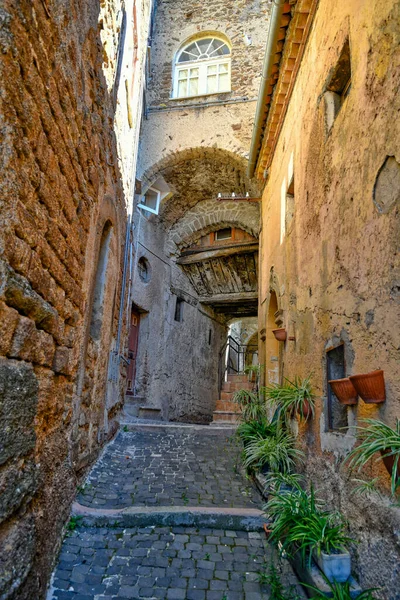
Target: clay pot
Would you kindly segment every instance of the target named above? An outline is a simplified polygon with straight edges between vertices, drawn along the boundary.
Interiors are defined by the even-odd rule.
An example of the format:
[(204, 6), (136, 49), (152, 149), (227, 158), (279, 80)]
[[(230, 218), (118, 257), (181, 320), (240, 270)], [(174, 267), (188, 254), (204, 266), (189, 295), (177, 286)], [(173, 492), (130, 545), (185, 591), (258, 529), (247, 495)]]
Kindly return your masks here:
[(359, 395), (364, 401), (366, 403), (381, 403), (385, 401), (386, 397), (385, 391), (384, 374), (383, 370), (378, 370), (365, 374), (361, 374), (350, 376), (348, 377)]
[(310, 403), (308, 399), (304, 398), (304, 402), (302, 408), (298, 410), (298, 414), (302, 417), (307, 420), (308, 418), (312, 416), (312, 409)]
[(267, 538), (269, 538), (270, 534), (272, 533), (272, 529), (269, 527), (267, 523), (263, 523), (263, 528)]
[(349, 378), (342, 378), (344, 379), (330, 380), (328, 381), (335, 395), (341, 404), (348, 405), (353, 405), (357, 404), (357, 400), (358, 396), (357, 392)]
[[(389, 450), (384, 450), (386, 451), (381, 451), (381, 454), (383, 462), (390, 476), (392, 476), (393, 467), (394, 465), (395, 457), (394, 455), (390, 455), (386, 454), (391, 451)], [(400, 459), (397, 465), (396, 476), (397, 480), (400, 476)]]
[(285, 341), (287, 337), (287, 333), (285, 328), (280, 328), (278, 329), (272, 330), (272, 332), (277, 340), (280, 341)]

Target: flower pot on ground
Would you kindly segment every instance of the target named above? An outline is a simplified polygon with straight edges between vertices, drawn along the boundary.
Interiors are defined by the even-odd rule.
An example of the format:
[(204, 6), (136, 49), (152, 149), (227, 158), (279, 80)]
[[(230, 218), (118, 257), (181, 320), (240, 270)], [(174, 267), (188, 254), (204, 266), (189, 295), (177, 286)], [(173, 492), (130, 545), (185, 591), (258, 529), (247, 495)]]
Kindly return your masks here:
[(287, 333), (285, 328), (277, 328), (279, 329), (272, 330), (272, 332), (277, 341), (286, 341), (287, 337)]
[(345, 551), (338, 553), (329, 554), (321, 551), (319, 555), (314, 550), (313, 557), (315, 561), (328, 580), (331, 582), (337, 581), (335, 582), (343, 583), (347, 581), (351, 574), (351, 557), (349, 552)]
[(384, 402), (386, 398), (384, 376), (383, 370), (378, 370), (368, 373), (349, 376), (350, 380), (357, 392), (364, 401), (366, 403), (380, 403)]
[(357, 404), (357, 400), (358, 396), (357, 392), (349, 378), (342, 378), (344, 379), (330, 380), (328, 382), (331, 387), (333, 392), (341, 404), (348, 405), (353, 405)]

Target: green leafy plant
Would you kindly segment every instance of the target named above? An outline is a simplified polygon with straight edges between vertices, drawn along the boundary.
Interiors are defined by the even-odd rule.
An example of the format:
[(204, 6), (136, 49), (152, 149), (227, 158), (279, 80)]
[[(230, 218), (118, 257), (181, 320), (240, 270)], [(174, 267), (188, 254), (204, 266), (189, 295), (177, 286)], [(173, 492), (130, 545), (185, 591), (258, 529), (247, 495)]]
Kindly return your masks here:
[(307, 560), (311, 565), (312, 555), (314, 551), (320, 556), (322, 551), (328, 554), (339, 553), (344, 551), (347, 544), (354, 540), (345, 534), (345, 524), (342, 516), (338, 513), (320, 512), (316, 510), (308, 515), (304, 516), (291, 527), (287, 535), (284, 545), (288, 548), (300, 552), (302, 559), (304, 565)]
[(279, 572), (275, 565), (271, 562), (268, 573), (264, 571), (259, 572), (258, 576), (258, 580), (260, 584), (265, 585), (265, 584), (270, 586), (269, 594), (270, 592), (269, 599), (272, 600), (299, 600), (299, 595), (294, 591), (294, 586), (290, 586), (287, 590), (282, 583), (280, 577)]
[(346, 525), (341, 513), (332, 513), (323, 510), (323, 501), (317, 498), (312, 487), (309, 491), (302, 489), (299, 480), (293, 479), (294, 488), (283, 491), (280, 487), (272, 491), (270, 499), (265, 507), (268, 516), (271, 520), (270, 526), (271, 532), (269, 537), (270, 541), (281, 544), (281, 550), (290, 555), (300, 552), (304, 565), (308, 559), (311, 563), (313, 550), (319, 554), (323, 551), (329, 554), (342, 551), (348, 542), (354, 541), (345, 533)]
[(244, 462), (246, 468), (252, 470), (259, 470), (266, 466), (273, 472), (281, 472), (288, 473), (293, 470), (296, 460), (301, 461), (304, 456), (303, 452), (295, 447), (295, 441), (293, 436), (280, 428), (274, 436), (269, 436), (265, 438), (255, 439), (247, 444), (244, 450), (245, 457)]
[(241, 419), (246, 422), (251, 421), (262, 420), (267, 418), (267, 405), (265, 399), (265, 388), (261, 388), (258, 391), (254, 391), (243, 389), (236, 391), (233, 396), (233, 401), (240, 405), (241, 412)]
[(379, 493), (377, 486), (379, 479), (378, 477), (368, 481), (354, 478), (352, 481), (358, 484), (350, 493), (362, 496), (362, 495), (366, 495), (371, 492)]
[(258, 420), (254, 420), (244, 421), (240, 423), (237, 429), (237, 434), (245, 447), (248, 443), (257, 439), (264, 438), (271, 436), (275, 436), (277, 431), (277, 423), (270, 423), (266, 416)]
[[(324, 578), (328, 586), (331, 593), (329, 597), (333, 600), (351, 600), (353, 596), (351, 595), (350, 584), (349, 582), (342, 583), (336, 582), (330, 582), (324, 575)], [(312, 585), (304, 583), (301, 584), (314, 592), (312, 596), (314, 600), (326, 600), (327, 596), (318, 588)], [(357, 600), (374, 600), (373, 592), (377, 590), (377, 588), (371, 588), (362, 591), (357, 597)]]
[(302, 380), (296, 376), (293, 381), (286, 379), (284, 385), (275, 384), (268, 386), (265, 390), (267, 401), (281, 408), (283, 414), (287, 417), (292, 417), (296, 411), (302, 418), (308, 419), (309, 415), (314, 416), (315, 408), (315, 396), (312, 389), (310, 376)]
[(383, 422), (375, 419), (368, 418), (362, 421), (367, 427), (356, 427), (358, 439), (361, 443), (352, 450), (348, 457), (350, 470), (360, 470), (378, 453), (382, 454), (376, 457), (375, 462), (382, 459), (382, 455), (386, 460), (392, 457), (393, 465), (391, 469), (391, 492), (394, 495), (400, 486), (400, 476), (399, 478), (400, 467), (399, 463), (400, 457), (400, 419), (396, 419), (396, 424), (394, 429)]
[(83, 518), (82, 516), (71, 516), (71, 517), (67, 524), (66, 525), (67, 534), (72, 532), (76, 530)]

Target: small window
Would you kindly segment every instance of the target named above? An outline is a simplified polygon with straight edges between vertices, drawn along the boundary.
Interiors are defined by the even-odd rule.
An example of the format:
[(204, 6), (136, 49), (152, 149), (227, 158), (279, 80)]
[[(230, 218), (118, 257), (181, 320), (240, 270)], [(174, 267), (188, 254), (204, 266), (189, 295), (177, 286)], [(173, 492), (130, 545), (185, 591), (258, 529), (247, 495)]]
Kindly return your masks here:
[(208, 341), (208, 345), (211, 345), (212, 337), (212, 331), (213, 330), (209, 329)]
[(344, 102), (350, 91), (351, 85), (351, 60), (349, 39), (347, 39), (343, 47), (337, 64), (329, 78), (326, 87), (327, 90), (324, 96), (325, 100), (326, 122), (328, 131), (330, 130)]
[[(327, 398), (328, 426), (329, 430), (340, 430), (348, 426), (347, 411), (346, 405), (341, 404), (335, 395), (329, 383), (327, 383)], [(327, 359), (327, 381), (337, 379), (341, 379), (345, 377), (345, 367), (344, 344), (340, 344), (340, 345), (327, 351), (326, 355)]]
[(286, 222), (286, 230), (287, 230), (294, 216), (295, 202), (294, 189), (295, 191), (294, 182), (294, 177), (293, 175), (289, 184), (286, 195), (286, 212), (285, 216)]
[(144, 283), (148, 283), (150, 281), (151, 277), (151, 269), (149, 261), (144, 257), (141, 257), (138, 262), (138, 269), (139, 277)]
[(230, 228), (225, 228), (215, 232), (215, 240), (218, 241), (230, 239), (232, 238), (232, 229)]
[(178, 98), (191, 97), (200, 95), (222, 93), (230, 91), (230, 49), (227, 43), (217, 38), (206, 37), (206, 38), (197, 40), (184, 47), (178, 54), (175, 66), (173, 93), (173, 97)]
[(149, 187), (147, 191), (141, 197), (139, 202), (138, 207), (155, 214), (158, 214), (161, 196), (160, 192), (156, 188)]
[(181, 298), (177, 298), (176, 301), (175, 311), (174, 320), (178, 322), (182, 322), (183, 318), (183, 308), (184, 300)]

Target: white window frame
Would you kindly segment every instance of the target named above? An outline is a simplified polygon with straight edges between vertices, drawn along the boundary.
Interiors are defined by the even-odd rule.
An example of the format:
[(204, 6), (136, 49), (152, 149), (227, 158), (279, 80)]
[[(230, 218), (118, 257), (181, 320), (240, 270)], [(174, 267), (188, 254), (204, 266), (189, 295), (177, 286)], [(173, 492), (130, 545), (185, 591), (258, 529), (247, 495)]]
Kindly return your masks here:
[[(230, 49), (230, 54), (221, 55), (215, 58), (209, 58), (191, 61), (179, 62), (180, 56), (192, 42), (186, 44), (177, 54), (174, 66), (172, 99), (180, 99), (208, 95), (227, 93), (231, 92), (231, 49), (229, 44), (224, 40), (215, 36), (206, 36), (217, 40), (226, 45)], [(210, 92), (207, 89), (207, 71), (209, 66), (217, 65), (217, 83), (218, 81), (218, 65), (223, 64), (228, 66), (227, 72), (229, 85), (226, 90)], [(178, 83), (179, 73), (183, 70), (189, 70), (195, 68), (199, 70), (198, 83), (198, 90), (197, 94), (191, 95), (187, 94), (183, 96), (178, 96)], [(187, 76), (187, 86), (186, 90), (188, 93), (189, 79)], [(196, 42), (206, 38), (199, 38)]]
[[(161, 194), (159, 190), (155, 188), (150, 186), (146, 191), (145, 193), (140, 196), (140, 200), (137, 206), (140, 208), (145, 210), (153, 214), (154, 214), (158, 215), (159, 211), (159, 208), (161, 200)], [(150, 190), (157, 194), (157, 199), (156, 208), (154, 209), (151, 208), (142, 202), (145, 198), (146, 193)]]

